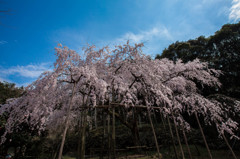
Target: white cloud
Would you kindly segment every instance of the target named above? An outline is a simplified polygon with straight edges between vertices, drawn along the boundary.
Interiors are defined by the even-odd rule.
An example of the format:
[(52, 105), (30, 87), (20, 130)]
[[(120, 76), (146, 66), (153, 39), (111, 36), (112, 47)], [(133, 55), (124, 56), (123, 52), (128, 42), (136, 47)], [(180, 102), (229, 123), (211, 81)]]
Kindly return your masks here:
[[(24, 66), (14, 66), (7, 68), (1, 67), (0, 65), (0, 81), (4, 81), (12, 83), (16, 83), (17, 86), (26, 86), (29, 84), (29, 81), (33, 81), (34, 80), (38, 77), (45, 71), (49, 71), (51, 70), (48, 63), (43, 63), (39, 64), (32, 65), (34, 64), (32, 64)], [(19, 79), (19, 76), (25, 79), (26, 79), (24, 83), (22, 83), (16, 80), (13, 80), (14, 79)], [(11, 78), (12, 77), (13, 77), (15, 78)], [(11, 80), (9, 79), (13, 79)], [(28, 82), (26, 82), (27, 80)]]
[(0, 45), (3, 45), (9, 43), (7, 41), (1, 40), (0, 41)]
[(232, 0), (232, 7), (230, 9), (229, 19), (235, 21), (235, 22), (240, 19), (240, 0)]
[(143, 53), (150, 55), (153, 58), (155, 58), (156, 54), (161, 52), (165, 45), (169, 45), (170, 43), (174, 42), (175, 38), (173, 37), (171, 33), (166, 27), (157, 25), (159, 26), (152, 27), (151, 29), (139, 31), (138, 33), (128, 32), (124, 34), (118, 38), (112, 40), (115, 44), (124, 43), (128, 40), (131, 42), (129, 43), (144, 43)]
[(32, 78), (36, 78), (42, 73), (45, 71), (49, 70), (48, 64), (46, 63), (41, 63), (43, 64), (35, 65), (19, 66), (15, 66), (8, 68), (2, 68), (0, 71), (1, 75), (2, 77), (2, 75), (6, 77), (6, 76), (13, 75), (18, 75), (23, 77)]
[(59, 42), (67, 46), (72, 49), (76, 50), (77, 52), (81, 53), (81, 48), (86, 46), (86, 44), (92, 44), (96, 45), (97, 48), (100, 48), (104, 46), (108, 46), (112, 48), (116, 45), (123, 44), (127, 42), (127, 40), (129, 40), (131, 44), (143, 42), (145, 46), (143, 49), (144, 53), (149, 54), (147, 55), (151, 54), (154, 58), (156, 53), (160, 53), (164, 46), (168, 46), (171, 43), (175, 41), (175, 36), (174, 38), (168, 28), (160, 24), (156, 24), (148, 29), (141, 30), (136, 32), (124, 32), (126, 33), (120, 35), (116, 35), (113, 37), (100, 38), (97, 36), (94, 38), (84, 38), (81, 31), (71, 30), (65, 30), (59, 31), (59, 34), (53, 38), (53, 41), (58, 41), (57, 39), (63, 39), (65, 40), (60, 40)]
[(140, 31), (139, 33), (135, 34), (131, 32), (129, 32), (125, 34), (121, 37), (116, 40), (118, 43), (118, 41), (123, 42), (127, 42), (125, 41), (129, 40), (136, 43), (144, 42), (149, 41), (153, 41), (157, 39), (166, 38), (167, 40), (171, 40), (173, 39), (167, 28), (163, 27), (153, 27), (152, 29), (145, 31)]

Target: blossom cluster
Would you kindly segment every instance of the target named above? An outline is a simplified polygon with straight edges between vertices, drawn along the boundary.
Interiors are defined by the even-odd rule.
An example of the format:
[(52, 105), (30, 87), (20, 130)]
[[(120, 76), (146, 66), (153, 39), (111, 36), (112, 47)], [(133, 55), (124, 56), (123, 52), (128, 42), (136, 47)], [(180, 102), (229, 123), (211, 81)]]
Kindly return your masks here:
[(208, 68), (208, 64), (197, 59), (191, 62), (184, 63), (180, 60), (174, 62), (167, 59), (153, 60), (142, 53), (141, 49), (144, 44), (136, 44), (132, 47), (128, 42), (124, 45), (117, 46), (112, 51), (107, 47), (98, 50), (93, 46), (89, 46), (84, 49), (85, 54), (81, 56), (76, 52), (66, 47), (59, 45), (56, 49), (56, 59), (53, 72), (45, 72), (34, 82), (27, 87), (24, 95), (16, 99), (9, 100), (8, 102), (0, 107), (0, 115), (7, 113), (8, 119), (5, 125), (6, 132), (2, 137), (2, 144), (5, 140), (6, 134), (12, 132), (17, 129), (21, 129), (20, 124), (27, 123), (31, 129), (35, 129), (40, 132), (47, 129), (52, 130), (58, 129), (66, 118), (67, 111), (69, 107), (70, 98), (73, 105), (70, 111), (70, 122), (73, 125), (78, 123), (76, 121), (80, 119), (81, 112), (83, 107), (93, 107), (108, 104), (112, 102), (125, 105), (126, 107), (140, 105), (146, 105), (150, 110), (153, 106), (158, 108), (162, 113), (176, 119), (178, 124), (190, 131), (190, 126), (184, 118), (182, 114), (187, 112), (190, 116), (195, 113), (204, 117), (206, 124), (216, 123), (217, 128), (220, 134), (226, 132), (235, 137), (234, 132), (237, 128), (237, 123), (230, 119), (227, 112), (220, 102), (202, 96), (196, 83), (200, 84), (203, 87), (220, 87), (221, 85), (217, 78), (221, 75), (220, 71)]

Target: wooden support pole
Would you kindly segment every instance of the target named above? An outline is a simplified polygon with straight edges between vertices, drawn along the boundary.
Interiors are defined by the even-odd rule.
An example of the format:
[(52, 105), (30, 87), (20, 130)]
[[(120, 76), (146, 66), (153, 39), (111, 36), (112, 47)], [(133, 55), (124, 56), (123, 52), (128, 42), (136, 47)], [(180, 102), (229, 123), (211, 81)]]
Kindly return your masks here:
[(170, 132), (173, 145), (174, 149), (175, 157), (178, 159), (179, 159), (176, 147), (174, 138), (172, 129), (171, 124), (169, 118), (169, 116), (167, 116), (168, 123)]
[(161, 159), (162, 159), (162, 155), (160, 153), (157, 139), (155, 132), (155, 130), (152, 122), (150, 110), (148, 108), (148, 116), (151, 126), (154, 137), (156, 147), (158, 154), (158, 158)]
[(234, 159), (238, 159), (237, 158), (229, 143), (224, 134), (225, 133), (222, 134), (224, 141), (225, 139), (225, 142), (230, 150), (232, 154)]
[(189, 155), (190, 159), (192, 159), (192, 155), (189, 147), (187, 138), (185, 132), (184, 127), (182, 125), (182, 130), (185, 142), (185, 144), (186, 144)]
[[(163, 125), (164, 129), (164, 133), (167, 134), (168, 134), (166, 126), (165, 120), (162, 114), (160, 109), (159, 108), (160, 112), (159, 114), (160, 114), (161, 121)], [(168, 151), (171, 153), (171, 145), (169, 143), (169, 139), (167, 142)], [(170, 142), (171, 142), (171, 141), (170, 140)], [(175, 153), (175, 155), (176, 155), (176, 154)]]
[(65, 122), (65, 126), (63, 134), (60, 148), (59, 152), (58, 159), (62, 159), (62, 154), (65, 141), (67, 132), (69, 125), (69, 120), (72, 107), (72, 100), (75, 94), (75, 89), (76, 83), (74, 83), (72, 90), (72, 94), (70, 100), (69, 106), (67, 110), (66, 118)]
[[(182, 154), (182, 158), (185, 159), (185, 157), (182, 146), (180, 139), (178, 130), (176, 122), (174, 116), (173, 117), (174, 125), (177, 137), (180, 148), (181, 154)], [(173, 113), (172, 114), (173, 116)]]
[(196, 119), (199, 126), (200, 130), (201, 133), (206, 147), (209, 155), (210, 159), (212, 159), (212, 155), (207, 143), (205, 136), (203, 131), (198, 117), (196, 112), (194, 113), (196, 118)]

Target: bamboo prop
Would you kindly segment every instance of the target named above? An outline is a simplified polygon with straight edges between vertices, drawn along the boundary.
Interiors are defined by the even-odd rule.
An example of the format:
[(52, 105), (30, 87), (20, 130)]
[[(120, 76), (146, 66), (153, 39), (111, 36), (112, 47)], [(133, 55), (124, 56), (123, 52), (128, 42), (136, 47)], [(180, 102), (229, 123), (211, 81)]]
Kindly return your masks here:
[[(167, 134), (167, 130), (165, 121), (161, 112), (161, 110), (159, 114), (160, 114), (161, 121), (163, 124), (165, 134)], [(171, 147), (169, 143), (167, 143), (169, 151), (170, 153), (171, 151)], [(159, 108), (159, 110), (160, 110), (160, 109)], [(175, 155), (176, 155), (176, 154), (175, 153)]]
[(212, 156), (211, 152), (208, 146), (205, 136), (203, 131), (198, 117), (196, 112), (194, 113), (198, 124), (203, 138), (204, 142), (208, 152), (210, 159), (213, 159)]
[(158, 156), (159, 159), (162, 159), (162, 155), (160, 153), (157, 139), (154, 128), (151, 117), (150, 110), (148, 109), (147, 108), (148, 112), (148, 116), (151, 126), (154, 137), (156, 148), (157, 148)]
[(222, 135), (225, 142), (230, 150), (232, 154), (234, 159), (238, 159), (237, 158), (229, 143), (224, 134), (224, 132)]
[[(232, 154), (234, 159), (238, 159), (237, 158), (234, 152), (227, 139), (224, 134), (224, 133), (223, 131), (222, 136), (225, 142)], [(217, 123), (217, 121), (214, 122)]]
[[(59, 144), (54, 152), (53, 157), (52, 159), (56, 159), (58, 150), (60, 145)], [(19, 156), (15, 155), (16, 158)]]
[(172, 141), (174, 148), (175, 157), (178, 159), (179, 159), (176, 147), (174, 138), (171, 125), (170, 122), (169, 117), (167, 114), (167, 118), (170, 132)]
[(183, 124), (182, 126), (182, 130), (185, 142), (185, 144), (186, 144), (189, 155), (190, 159), (192, 159), (192, 155), (190, 150), (188, 142), (184, 129)]
[(185, 159), (185, 158), (182, 146), (180, 139), (178, 130), (175, 119), (173, 115), (172, 110), (171, 112), (173, 117), (174, 125), (177, 137), (180, 148), (181, 154), (182, 154), (182, 158)]
[(164, 129), (166, 130), (166, 125), (165, 121), (161, 112), (160, 113), (160, 117), (163, 124)]
[(75, 89), (76, 83), (74, 83), (72, 90), (72, 94), (69, 105), (67, 112), (66, 120), (65, 122), (65, 126), (62, 139), (60, 148), (59, 152), (58, 159), (61, 159), (62, 158), (62, 154), (65, 141), (66, 138), (66, 134), (69, 126), (69, 119), (72, 107), (72, 101), (73, 97), (75, 94)]
[[(231, 148), (233, 148), (236, 142), (236, 138), (234, 138), (234, 142), (232, 144)], [(237, 135), (238, 137), (239, 135), (239, 131)], [(231, 152), (230, 151), (230, 153), (231, 153)]]

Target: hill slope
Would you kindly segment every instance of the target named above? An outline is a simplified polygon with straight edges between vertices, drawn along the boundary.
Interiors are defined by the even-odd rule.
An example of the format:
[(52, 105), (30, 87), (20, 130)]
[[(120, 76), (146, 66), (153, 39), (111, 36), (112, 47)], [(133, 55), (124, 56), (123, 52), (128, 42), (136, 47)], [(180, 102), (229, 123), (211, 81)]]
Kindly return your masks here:
[(189, 40), (185, 42), (176, 42), (172, 44), (166, 49), (165, 49), (161, 55), (156, 56), (157, 59), (163, 58), (167, 58), (172, 60), (181, 59), (185, 62), (191, 61), (196, 58), (198, 58), (202, 61), (208, 62), (210, 66), (216, 69), (222, 70), (224, 74), (220, 79), (223, 85), (220, 91), (212, 90), (211, 89), (210, 93), (221, 93), (233, 97), (240, 99), (240, 22), (236, 24), (226, 24), (218, 31), (212, 36), (205, 38), (203, 35), (193, 40)]

